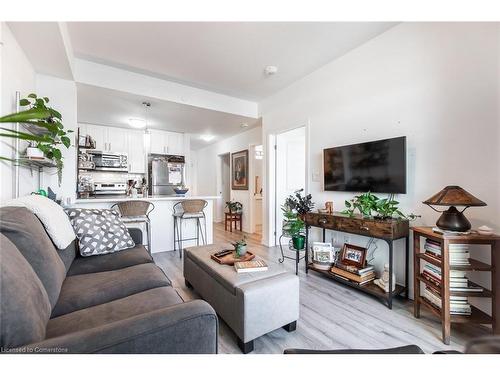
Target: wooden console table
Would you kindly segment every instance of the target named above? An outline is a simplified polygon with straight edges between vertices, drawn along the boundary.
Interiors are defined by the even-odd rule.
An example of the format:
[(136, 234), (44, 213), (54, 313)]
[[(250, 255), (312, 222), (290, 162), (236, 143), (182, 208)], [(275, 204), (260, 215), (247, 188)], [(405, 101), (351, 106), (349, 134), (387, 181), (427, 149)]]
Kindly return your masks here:
[[(408, 298), (409, 264), (409, 224), (408, 220), (383, 220), (363, 218), (362, 216), (356, 215), (352, 217), (339, 213), (328, 214), (308, 213), (305, 218), (306, 228), (306, 251), (305, 255), (306, 273), (310, 269), (322, 274), (331, 279), (377, 297), (385, 302), (391, 310), (393, 297), (404, 293), (405, 298)], [(388, 244), (389, 250), (389, 285), (392, 285), (393, 269), (393, 255), (394, 241), (401, 239), (405, 239), (405, 285), (396, 284), (395, 288), (392, 292), (386, 293), (372, 282), (361, 286), (357, 284), (339, 277), (327, 270), (317, 270), (309, 260), (309, 229), (312, 227), (318, 227), (323, 229), (323, 242), (326, 242), (326, 229), (365, 236), (383, 240)]]
[[(482, 235), (475, 233), (467, 235), (444, 235), (433, 232), (432, 227), (412, 227), (414, 239), (414, 314), (415, 318), (420, 318), (420, 309), (422, 305), (440, 318), (442, 326), (442, 339), (445, 344), (450, 344), (450, 337), (451, 323), (464, 323), (491, 324), (494, 335), (500, 334), (500, 299), (496, 298), (496, 293), (500, 288), (500, 274), (499, 270), (500, 264), (500, 235)], [(449, 275), (450, 270), (491, 272), (491, 291), (484, 288), (483, 292), (450, 292)], [(449, 266), (449, 244), (482, 244), (491, 246), (491, 263), (487, 264), (474, 259), (471, 251), (470, 266)], [(441, 269), (441, 282), (440, 286), (441, 302), (441, 308), (436, 307), (420, 296), (420, 289), (421, 283), (428, 285), (429, 281), (421, 276), (421, 260), (432, 264)], [(492, 317), (472, 305), (471, 316), (450, 315), (450, 295), (490, 298), (492, 302)], [(428, 256), (421, 250), (421, 237), (431, 239), (441, 244), (441, 261)]]

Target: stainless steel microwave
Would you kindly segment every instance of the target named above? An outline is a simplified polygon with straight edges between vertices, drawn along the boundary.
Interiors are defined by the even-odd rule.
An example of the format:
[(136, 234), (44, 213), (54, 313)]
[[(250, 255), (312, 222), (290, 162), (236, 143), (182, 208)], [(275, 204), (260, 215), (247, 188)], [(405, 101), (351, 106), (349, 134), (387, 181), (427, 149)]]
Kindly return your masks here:
[(119, 153), (96, 151), (92, 150), (87, 152), (93, 154), (93, 160), (95, 164), (95, 170), (107, 171), (111, 171), (128, 172), (128, 159), (127, 154), (123, 153)]

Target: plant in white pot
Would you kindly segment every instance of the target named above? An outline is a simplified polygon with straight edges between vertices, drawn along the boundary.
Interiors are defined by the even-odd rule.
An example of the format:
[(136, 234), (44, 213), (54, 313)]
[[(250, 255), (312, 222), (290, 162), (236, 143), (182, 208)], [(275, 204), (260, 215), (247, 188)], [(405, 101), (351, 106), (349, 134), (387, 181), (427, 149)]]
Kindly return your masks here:
[[(40, 153), (33, 150), (34, 147), (41, 151), (41, 155), (54, 162), (56, 166), (58, 174), (58, 180), (60, 185), (62, 179), (63, 159), (62, 153), (59, 147), (63, 145), (68, 149), (72, 143), (68, 136), (73, 130), (64, 130), (61, 114), (56, 110), (48, 106), (49, 98), (45, 97), (39, 98), (36, 94), (32, 93), (25, 98), (21, 99), (19, 103), (24, 110), (1, 117), (0, 118), (0, 123), (20, 123), (24, 124), (26, 128), (36, 130), (29, 133), (20, 131), (6, 127), (0, 127), (0, 137), (12, 138), (31, 142), (28, 152), (32, 155)], [(0, 160), (23, 164), (23, 159), (17, 158), (14, 159), (0, 156)]]

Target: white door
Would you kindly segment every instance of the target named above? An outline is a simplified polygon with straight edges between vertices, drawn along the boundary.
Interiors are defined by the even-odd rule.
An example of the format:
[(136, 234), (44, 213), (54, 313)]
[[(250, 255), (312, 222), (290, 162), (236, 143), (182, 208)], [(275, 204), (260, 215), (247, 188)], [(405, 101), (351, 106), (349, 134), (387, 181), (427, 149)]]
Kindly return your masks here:
[(107, 137), (108, 147), (108, 151), (115, 152), (124, 153), (128, 153), (128, 137), (129, 129), (125, 129), (110, 127), (106, 130), (108, 130)]
[(184, 155), (184, 135), (181, 133), (172, 132), (168, 132), (167, 136), (168, 138), (168, 146), (167, 153), (173, 155)]
[(129, 173), (145, 173), (145, 162), (146, 152), (144, 142), (144, 132), (140, 131), (130, 130), (128, 133), (128, 155)]
[(150, 130), (150, 153), (157, 154), (167, 154), (167, 144), (168, 139), (166, 135), (166, 132), (158, 130)]
[(96, 144), (96, 150), (101, 151), (109, 151), (108, 149), (107, 136), (107, 127), (101, 126), (100, 125), (86, 124), (86, 135), (89, 135), (95, 140)]
[(281, 208), (286, 198), (297, 190), (305, 188), (306, 168), (306, 157), (305, 153), (306, 149), (305, 145), (306, 141), (305, 136), (305, 126), (283, 133), (276, 135), (276, 231), (276, 240), (278, 240), (282, 230), (282, 226), (283, 216)]

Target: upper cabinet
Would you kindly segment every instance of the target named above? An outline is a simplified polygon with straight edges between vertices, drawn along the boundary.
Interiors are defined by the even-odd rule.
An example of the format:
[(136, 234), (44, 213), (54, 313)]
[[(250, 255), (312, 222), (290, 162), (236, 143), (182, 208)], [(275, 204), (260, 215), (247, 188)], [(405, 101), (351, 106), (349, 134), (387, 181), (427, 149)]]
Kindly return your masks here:
[(171, 132), (151, 129), (150, 132), (150, 153), (158, 154), (181, 155), (185, 155), (184, 144), (184, 135), (181, 133)]
[(136, 130), (129, 130), (127, 136), (128, 134), (128, 143), (129, 147), (128, 151), (128, 155), (129, 173), (146, 173), (146, 153), (144, 141), (144, 132)]
[(84, 127), (80, 126), (82, 132), (91, 136), (96, 142), (96, 150), (111, 152), (128, 153), (128, 129), (117, 128), (99, 125), (85, 124)]

